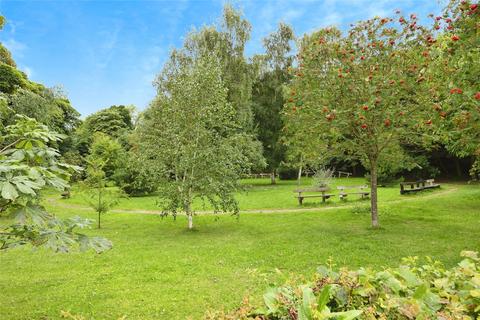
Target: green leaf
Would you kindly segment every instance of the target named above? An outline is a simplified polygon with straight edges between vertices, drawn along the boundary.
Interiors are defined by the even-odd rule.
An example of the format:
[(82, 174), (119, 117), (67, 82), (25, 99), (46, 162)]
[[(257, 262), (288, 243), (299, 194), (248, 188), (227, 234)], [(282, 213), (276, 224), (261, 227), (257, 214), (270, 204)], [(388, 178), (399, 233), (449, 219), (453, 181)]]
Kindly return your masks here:
[(1, 194), (4, 199), (11, 200), (13, 201), (14, 200), (18, 197), (18, 193), (16, 189), (10, 182), (6, 181), (7, 182), (4, 182), (2, 187)]
[(301, 320), (309, 320), (313, 319), (312, 314), (312, 306), (315, 301), (315, 297), (313, 291), (310, 287), (306, 286), (304, 286), (302, 292), (302, 302), (298, 309), (298, 319)]
[(414, 295), (412, 296), (416, 299), (423, 299), (425, 296), (428, 290), (428, 288), (426, 284), (423, 284), (416, 288)]
[(350, 320), (354, 319), (358, 317), (362, 314), (362, 311), (360, 310), (349, 310), (351, 311), (339, 312), (335, 312), (330, 314), (332, 318), (334, 318), (340, 320)]
[(325, 285), (327, 286), (324, 286), (318, 298), (318, 311), (322, 311), (329, 301), (330, 299), (330, 292), (331, 286), (329, 285)]
[(267, 314), (273, 314), (277, 312), (278, 311), (277, 298), (279, 292), (279, 288), (269, 288), (267, 292), (263, 295), (265, 305), (267, 306)]
[(422, 283), (421, 282), (417, 277), (407, 266), (400, 266), (398, 270), (398, 274), (406, 281), (408, 286), (417, 286)]

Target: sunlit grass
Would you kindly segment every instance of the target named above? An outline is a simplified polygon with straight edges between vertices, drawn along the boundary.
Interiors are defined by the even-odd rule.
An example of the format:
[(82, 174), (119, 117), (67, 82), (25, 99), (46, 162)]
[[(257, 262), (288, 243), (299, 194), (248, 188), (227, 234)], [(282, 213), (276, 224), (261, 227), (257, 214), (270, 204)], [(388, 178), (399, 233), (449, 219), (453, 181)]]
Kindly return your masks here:
[[(171, 319), (200, 318), (207, 308), (235, 308), (246, 294), (258, 299), (270, 283), (278, 282), (290, 274), (310, 276), (316, 268), (331, 258), (339, 265), (353, 267), (366, 266), (397, 265), (402, 257), (412, 255), (435, 257), (452, 266), (458, 259), (458, 254), (462, 249), (480, 250), (480, 187), (463, 185), (442, 185), (442, 189), (407, 197), (399, 195), (397, 187), (380, 190), (380, 216), (382, 229), (371, 230), (367, 209), (368, 201), (348, 200), (348, 208), (303, 212), (259, 214), (255, 213), (241, 214), (239, 219), (225, 215), (217, 219), (210, 214), (195, 217), (196, 231), (187, 232), (185, 217), (163, 219), (155, 215), (113, 213), (105, 215), (102, 230), (87, 230), (91, 234), (103, 235), (113, 241), (114, 249), (102, 255), (91, 253), (55, 254), (46, 250), (17, 249), (0, 254), (1, 267), (0, 278), (0, 319), (59, 319), (61, 310), (69, 310), (90, 319), (116, 319), (124, 315), (128, 319)], [(242, 209), (275, 208), (299, 208), (291, 190), (296, 187), (294, 181), (273, 186), (256, 181), (248, 194), (238, 196)], [(120, 209), (156, 209), (154, 196), (122, 201)], [(79, 215), (95, 219), (93, 212), (85, 210), (66, 209), (46, 200), (48, 208), (61, 216)], [(81, 199), (74, 194), (72, 200), (58, 200), (62, 203), (82, 205)], [(363, 182), (351, 179), (352, 184)], [(46, 196), (58, 198), (55, 193)]]

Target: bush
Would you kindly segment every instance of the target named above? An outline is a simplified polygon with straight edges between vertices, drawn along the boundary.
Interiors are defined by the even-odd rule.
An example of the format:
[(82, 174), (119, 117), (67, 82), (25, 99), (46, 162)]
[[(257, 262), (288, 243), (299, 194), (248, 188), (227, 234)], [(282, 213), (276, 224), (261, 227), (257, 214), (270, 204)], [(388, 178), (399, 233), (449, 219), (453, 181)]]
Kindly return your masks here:
[(278, 170), (279, 178), (282, 180), (293, 180), (297, 179), (298, 175), (298, 170), (296, 169), (284, 167), (280, 167)]
[(321, 188), (328, 187), (332, 182), (334, 178), (334, 173), (336, 172), (332, 169), (328, 168), (321, 168), (317, 170), (316, 170), (314, 175), (313, 176), (313, 183), (315, 187), (319, 187)]
[(460, 254), (465, 258), (453, 268), (447, 269), (439, 262), (428, 258), (424, 265), (420, 265), (416, 258), (406, 258), (398, 268), (386, 268), (379, 271), (362, 268), (354, 272), (345, 268), (336, 271), (329, 267), (320, 267), (312, 281), (301, 285), (286, 285), (269, 289), (264, 296), (264, 305), (257, 309), (245, 300), (241, 308), (229, 314), (221, 312), (208, 312), (205, 319), (345, 319), (462, 319), (480, 319), (480, 260), (476, 252), (464, 251)]
[(117, 183), (125, 193), (131, 196), (140, 196), (153, 193), (157, 188), (157, 186), (154, 172), (146, 165), (133, 154), (129, 154), (126, 166), (117, 172), (115, 176), (115, 179)]

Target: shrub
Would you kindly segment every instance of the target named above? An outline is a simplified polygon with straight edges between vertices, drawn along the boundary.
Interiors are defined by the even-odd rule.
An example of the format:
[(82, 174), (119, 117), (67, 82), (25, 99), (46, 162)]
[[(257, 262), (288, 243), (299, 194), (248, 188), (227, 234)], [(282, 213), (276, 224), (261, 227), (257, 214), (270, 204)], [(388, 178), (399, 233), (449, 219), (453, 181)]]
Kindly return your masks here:
[(332, 180), (334, 179), (334, 175), (335, 171), (333, 169), (327, 168), (321, 168), (317, 170), (316, 171), (313, 177), (313, 183), (315, 187), (326, 187), (331, 184)]
[(140, 196), (153, 193), (157, 188), (157, 182), (155, 178), (155, 175), (151, 167), (142, 162), (134, 153), (129, 154), (126, 166), (117, 172), (115, 179), (117, 183), (125, 193), (131, 196)]
[(476, 252), (464, 251), (460, 254), (465, 258), (453, 268), (447, 269), (440, 262), (427, 258), (426, 264), (420, 265), (417, 258), (406, 258), (398, 268), (386, 268), (378, 271), (366, 268), (354, 271), (344, 268), (337, 270), (324, 266), (319, 268), (311, 282), (299, 285), (286, 285), (269, 289), (264, 296), (264, 305), (257, 309), (245, 300), (242, 306), (232, 313), (210, 312), (204, 318), (209, 319), (348, 319), (479, 319), (480, 313), (480, 259)]
[(294, 180), (298, 178), (298, 170), (296, 169), (285, 167), (283, 166), (278, 169), (279, 178), (282, 180)]

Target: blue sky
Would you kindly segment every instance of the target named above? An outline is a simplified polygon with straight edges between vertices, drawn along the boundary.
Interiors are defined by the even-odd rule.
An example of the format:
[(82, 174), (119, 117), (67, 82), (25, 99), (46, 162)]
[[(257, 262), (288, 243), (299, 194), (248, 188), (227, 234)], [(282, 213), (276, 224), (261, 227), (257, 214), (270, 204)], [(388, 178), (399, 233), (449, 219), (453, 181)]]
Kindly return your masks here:
[[(49, 86), (62, 85), (67, 93), (74, 107), (84, 116), (114, 104), (133, 104), (143, 110), (156, 93), (151, 82), (160, 71), (172, 48), (181, 46), (186, 33), (195, 27), (218, 22), (224, 0), (202, 1), (198, 0), (154, 1), (12, 1), (0, 0), (0, 12), (7, 18), (8, 24), (0, 34), (0, 41), (11, 50), (19, 68), (26, 72), (31, 79)], [(280, 20), (292, 25), (297, 35), (328, 25), (336, 25), (345, 30), (353, 22), (379, 15), (388, 15), (399, 9), (406, 13), (415, 13), (425, 21), (428, 13), (438, 13), (445, 2), (441, 0), (263, 0), (237, 1), (232, 2), (241, 9), (252, 25), (252, 36), (247, 48), (248, 55), (262, 52), (261, 39), (275, 29)]]

